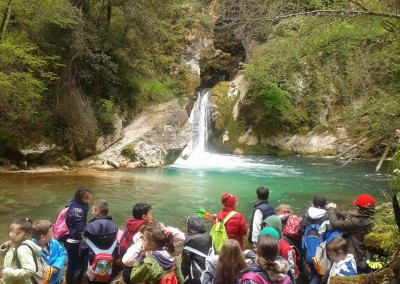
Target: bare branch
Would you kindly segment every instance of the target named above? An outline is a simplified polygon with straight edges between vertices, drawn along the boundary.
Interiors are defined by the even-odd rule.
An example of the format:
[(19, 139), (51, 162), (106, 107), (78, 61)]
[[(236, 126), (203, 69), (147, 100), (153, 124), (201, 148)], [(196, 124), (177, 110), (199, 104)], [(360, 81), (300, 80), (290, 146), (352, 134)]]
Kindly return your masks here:
[(355, 0), (348, 0), (352, 3), (353, 3), (359, 7), (364, 11), (369, 11), (364, 5), (359, 2)]

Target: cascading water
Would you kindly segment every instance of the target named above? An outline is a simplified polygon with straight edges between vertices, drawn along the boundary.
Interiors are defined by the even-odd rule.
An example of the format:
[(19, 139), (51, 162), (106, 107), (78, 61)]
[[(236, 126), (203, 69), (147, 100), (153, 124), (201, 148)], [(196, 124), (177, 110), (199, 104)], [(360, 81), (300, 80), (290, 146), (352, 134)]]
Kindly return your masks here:
[(192, 142), (191, 157), (198, 156), (202, 154), (207, 151), (208, 137), (210, 122), (209, 97), (209, 89), (203, 89), (198, 92), (198, 98), (195, 103), (189, 119), (189, 121), (192, 125)]

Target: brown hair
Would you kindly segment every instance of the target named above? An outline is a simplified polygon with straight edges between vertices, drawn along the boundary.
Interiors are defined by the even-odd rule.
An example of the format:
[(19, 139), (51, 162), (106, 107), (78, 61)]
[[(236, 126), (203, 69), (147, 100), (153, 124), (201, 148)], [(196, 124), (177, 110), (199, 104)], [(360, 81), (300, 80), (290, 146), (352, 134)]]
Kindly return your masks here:
[(336, 236), (326, 245), (327, 252), (333, 252), (337, 254), (338, 253), (341, 251), (346, 255), (347, 255), (347, 244), (345, 240), (341, 237), (340, 236)]
[(16, 219), (10, 224), (13, 225), (18, 225), (23, 232), (30, 234), (32, 230), (32, 221), (30, 219), (26, 218), (24, 219)]
[(280, 204), (277, 208), (276, 210), (276, 214), (279, 215), (280, 213), (287, 212), (293, 213), (293, 212), (290, 205), (285, 204)]
[(221, 284), (235, 284), (240, 275), (240, 271), (248, 267), (247, 263), (246, 263), (240, 247), (237, 241), (230, 239), (225, 242), (220, 251), (219, 258), (216, 269), (216, 283)]
[(52, 228), (52, 224), (50, 221), (46, 220), (37, 220), (33, 223), (32, 228), (32, 237), (38, 240), (40, 239), (42, 235), (47, 235), (48, 231)]
[(259, 267), (264, 271), (276, 270), (278, 265), (274, 262), (277, 257), (279, 253), (279, 244), (278, 242), (273, 236), (269, 235), (262, 235), (258, 241), (257, 246), (257, 256), (256, 261)]
[(145, 226), (141, 229), (147, 239), (151, 242), (155, 243), (156, 247), (160, 250), (163, 249), (167, 250), (170, 254), (174, 254), (175, 250), (175, 247), (173, 243), (173, 237), (171, 233), (166, 230), (163, 230), (160, 223), (154, 220), (153, 220), (146, 222)]
[(93, 205), (99, 212), (101, 216), (105, 216), (107, 215), (109, 211), (109, 207), (107, 202), (104, 200), (96, 200), (95, 202), (94, 200), (94, 205)]

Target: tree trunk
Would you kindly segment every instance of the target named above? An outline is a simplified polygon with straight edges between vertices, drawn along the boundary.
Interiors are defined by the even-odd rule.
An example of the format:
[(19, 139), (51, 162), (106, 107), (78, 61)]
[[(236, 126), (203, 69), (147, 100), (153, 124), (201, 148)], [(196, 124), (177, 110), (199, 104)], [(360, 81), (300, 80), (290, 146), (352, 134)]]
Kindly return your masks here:
[(11, 5), (13, 0), (9, 0), (9, 1), (7, 5), (6, 9), (4, 13), (2, 22), (0, 30), (0, 39), (1, 41), (4, 37), (7, 29), (7, 27), (11, 14)]

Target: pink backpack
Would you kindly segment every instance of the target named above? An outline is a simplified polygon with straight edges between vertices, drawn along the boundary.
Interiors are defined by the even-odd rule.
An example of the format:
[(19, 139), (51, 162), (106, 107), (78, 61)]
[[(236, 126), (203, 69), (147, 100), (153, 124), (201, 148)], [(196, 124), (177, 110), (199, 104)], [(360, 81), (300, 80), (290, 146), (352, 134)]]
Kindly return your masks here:
[[(254, 272), (248, 272), (242, 276), (240, 283), (244, 283), (244, 281), (249, 280), (250, 280), (258, 284), (269, 284), (269, 282), (268, 282), (258, 274)], [(290, 282), (290, 278), (287, 274), (283, 280), (278, 283), (280, 284), (286, 284)]]
[(283, 231), (283, 234), (289, 238), (293, 240), (301, 240), (302, 236), (298, 233), (300, 227), (300, 223), (302, 219), (302, 218), (295, 215), (290, 215), (287, 220), (285, 227)]
[(66, 219), (68, 214), (69, 207), (66, 207), (60, 212), (55, 223), (52, 228), (53, 228), (53, 234), (54, 238), (58, 240), (67, 235), (68, 233), (69, 235), (69, 230), (66, 223)]

